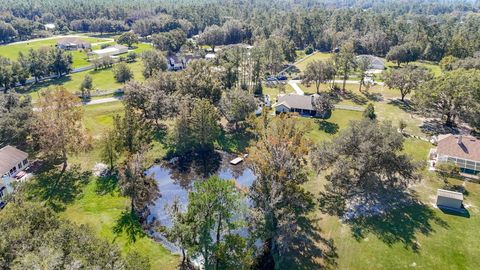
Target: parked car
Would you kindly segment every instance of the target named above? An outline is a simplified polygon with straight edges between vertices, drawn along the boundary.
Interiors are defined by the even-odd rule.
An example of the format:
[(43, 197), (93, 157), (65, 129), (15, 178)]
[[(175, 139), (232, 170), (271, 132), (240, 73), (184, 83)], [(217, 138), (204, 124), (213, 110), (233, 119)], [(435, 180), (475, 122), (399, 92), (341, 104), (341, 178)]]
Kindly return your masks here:
[(6, 205), (5, 202), (1, 201), (0, 202), (0, 209), (3, 209), (5, 206)]
[(283, 81), (288, 79), (286, 75), (280, 75), (275, 78), (278, 80)]

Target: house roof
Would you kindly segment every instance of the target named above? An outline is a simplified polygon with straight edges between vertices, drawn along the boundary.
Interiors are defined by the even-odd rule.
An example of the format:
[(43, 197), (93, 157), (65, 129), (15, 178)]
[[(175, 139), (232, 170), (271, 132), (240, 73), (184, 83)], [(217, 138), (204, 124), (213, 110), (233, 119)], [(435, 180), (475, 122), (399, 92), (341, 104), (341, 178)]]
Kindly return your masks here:
[(28, 154), (12, 146), (8, 145), (0, 149), (0, 177), (8, 172), (19, 163), (26, 159), (28, 156)]
[(463, 194), (459, 192), (450, 191), (448, 190), (438, 189), (437, 192), (437, 197), (442, 197), (454, 199), (463, 201)]
[(278, 96), (277, 98), (277, 102), (275, 106), (283, 105), (291, 109), (292, 109), (315, 110), (312, 104), (313, 95), (304, 95), (292, 94), (288, 94), (286, 95)]
[(116, 53), (116, 54), (120, 53), (120, 51), (124, 50), (128, 50), (128, 47), (121, 45), (120, 45), (116, 44), (118, 45), (113, 45), (103, 49), (92, 51), (93, 54), (97, 54), (98, 55)]
[(358, 55), (357, 58), (367, 58), (370, 60), (370, 64), (368, 68), (371, 69), (384, 69), (385, 63), (383, 59), (372, 55)]
[(86, 41), (81, 39), (82, 38), (72, 37), (64, 37), (66, 38), (62, 38), (57, 41), (57, 44), (72, 45), (89, 45), (90, 43)]
[(480, 140), (475, 138), (476, 137), (468, 136), (456, 135), (450, 134), (439, 139), (437, 148), (437, 152), (439, 155), (443, 155), (465, 159), (480, 162)]

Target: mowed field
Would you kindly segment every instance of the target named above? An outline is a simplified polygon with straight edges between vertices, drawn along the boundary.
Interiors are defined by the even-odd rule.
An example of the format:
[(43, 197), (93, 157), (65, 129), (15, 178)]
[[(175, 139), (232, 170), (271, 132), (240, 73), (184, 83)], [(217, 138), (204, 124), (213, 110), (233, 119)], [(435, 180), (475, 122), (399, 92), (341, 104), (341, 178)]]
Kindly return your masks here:
[[(92, 77), (94, 90), (91, 94), (95, 94), (97, 90), (100, 91), (113, 91), (120, 88), (125, 84), (116, 82), (112, 68), (106, 68), (108, 69), (95, 70), (91, 70), (70, 74), (58, 79), (54, 79), (28, 86), (27, 85), (26, 92), (35, 100), (37, 99), (40, 92), (50, 87), (63, 86), (69, 91), (73, 93), (79, 92), (79, 88), (86, 75), (88, 74)], [(143, 73), (143, 64), (139, 58), (136, 62), (128, 64), (133, 73), (134, 79), (138, 81), (144, 81)]]
[[(43, 48), (55, 48), (56, 45), (59, 38), (51, 38), (53, 39), (38, 40), (34, 40), (26, 42), (11, 44), (0, 47), (0, 55), (8, 58), (14, 60), (18, 59), (20, 51), (21, 52), (26, 55), (30, 49), (37, 50)], [(88, 61), (87, 54), (80, 50), (75, 51), (71, 51), (73, 58), (73, 68), (76, 68), (91, 65)], [(93, 44), (108, 41), (108, 39), (97, 38), (89, 37), (85, 36), (80, 38)]]

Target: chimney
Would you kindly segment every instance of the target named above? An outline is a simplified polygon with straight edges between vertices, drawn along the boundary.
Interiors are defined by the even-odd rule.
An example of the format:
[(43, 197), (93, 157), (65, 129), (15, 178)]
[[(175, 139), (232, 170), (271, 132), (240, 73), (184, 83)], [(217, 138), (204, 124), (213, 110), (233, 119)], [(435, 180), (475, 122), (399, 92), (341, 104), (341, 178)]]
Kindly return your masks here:
[(460, 145), (462, 145), (462, 135), (459, 135), (457, 140), (457, 144)]

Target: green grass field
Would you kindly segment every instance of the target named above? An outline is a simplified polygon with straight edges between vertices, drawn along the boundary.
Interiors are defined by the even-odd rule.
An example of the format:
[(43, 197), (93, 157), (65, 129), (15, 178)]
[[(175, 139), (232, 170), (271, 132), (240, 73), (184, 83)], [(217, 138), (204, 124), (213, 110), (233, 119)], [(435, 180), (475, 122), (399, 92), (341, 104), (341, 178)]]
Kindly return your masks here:
[[(421, 182), (414, 185), (412, 189), (418, 196), (422, 204), (394, 211), (380, 219), (371, 219), (367, 222), (356, 226), (340, 222), (338, 217), (322, 214), (319, 210), (313, 215), (321, 220), (316, 224), (321, 228), (323, 236), (334, 240), (334, 244), (338, 255), (336, 269), (456, 269), (480, 269), (480, 260), (477, 255), (480, 246), (478, 229), (480, 225), (480, 184), (466, 183), (467, 194), (464, 205), (468, 205), (469, 217), (453, 215), (434, 208), (437, 188), (441, 188), (445, 184), (435, 174), (424, 172)], [(404, 151), (416, 161), (425, 162), (431, 143), (411, 138), (405, 140)], [(347, 126), (349, 120), (361, 118), (361, 113), (336, 110), (327, 121), (332, 124), (326, 126), (337, 126), (339, 132)], [(308, 137), (316, 143), (332, 138), (335, 134), (325, 132), (319, 121), (308, 119), (301, 119), (301, 121), (310, 122), (313, 128)], [(325, 180), (321, 175), (314, 178), (305, 185), (306, 189), (316, 194), (324, 188)], [(462, 185), (461, 181), (450, 179), (450, 185)], [(381, 116), (381, 118), (392, 120), (388, 115)]]
[(322, 61), (330, 59), (332, 56), (332, 54), (330, 53), (320, 52), (316, 52), (316, 53), (310, 56), (303, 61), (297, 64), (296, 65), (297, 68), (302, 72), (306, 69), (307, 65), (312, 62), (318, 60), (322, 60)]
[[(124, 85), (115, 81), (112, 67), (107, 69), (99, 70), (90, 70), (67, 75), (61, 78), (49, 80), (35, 85), (30, 85), (27, 89), (27, 93), (32, 96), (32, 100), (36, 100), (38, 97), (38, 93), (49, 87), (62, 86), (66, 88), (69, 91), (73, 93), (79, 92), (79, 87), (86, 74), (92, 75), (94, 91), (91, 93), (94, 94), (96, 90), (103, 91), (112, 91), (120, 88)], [(143, 70), (143, 64), (139, 58), (135, 63), (128, 64), (134, 75), (134, 79), (138, 81), (143, 81), (144, 79), (142, 74)]]
[[(1, 55), (10, 59), (15, 60), (18, 58), (20, 52), (27, 54), (30, 49), (38, 50), (38, 49), (47, 47), (48, 48), (55, 48), (58, 39), (48, 39), (46, 40), (39, 40), (37, 41), (33, 40), (29, 42), (18, 44), (5, 45), (0, 47), (0, 55)], [(80, 51), (71, 51), (73, 58), (73, 68), (76, 68), (90, 65), (87, 56), (85, 52), (78, 50)], [(88, 36), (80, 38), (91, 43), (105, 42), (105, 39), (86, 37)]]

